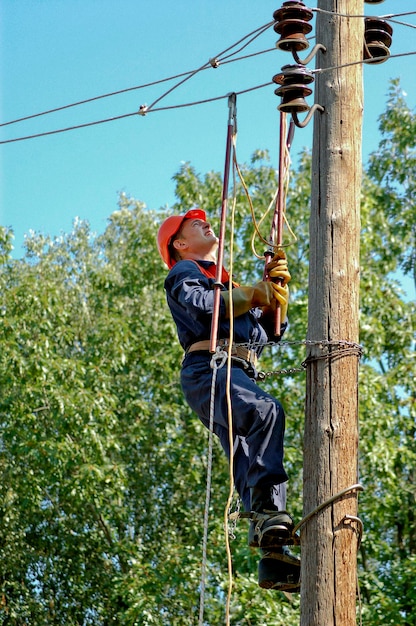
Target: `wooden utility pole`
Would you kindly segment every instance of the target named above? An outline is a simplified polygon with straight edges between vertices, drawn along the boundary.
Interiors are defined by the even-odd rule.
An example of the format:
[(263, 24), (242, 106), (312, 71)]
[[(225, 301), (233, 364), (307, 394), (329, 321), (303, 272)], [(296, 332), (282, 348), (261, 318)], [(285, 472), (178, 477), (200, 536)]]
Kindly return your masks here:
[[(324, 113), (315, 113), (314, 120), (310, 237), (309, 300), (308, 338), (312, 343), (308, 349), (304, 457), (304, 515), (308, 514), (334, 496), (357, 483), (358, 449), (358, 355), (352, 344), (358, 343), (360, 200), (361, 176), (362, 109), (363, 105), (362, 66), (364, 20), (354, 16), (363, 15), (363, 0), (319, 0), (316, 21), (316, 41), (326, 46), (326, 54), (318, 53), (316, 67), (324, 70), (317, 73), (314, 85), (315, 101), (324, 107)], [(356, 624), (356, 561), (358, 541), (357, 492), (353, 489), (345, 495), (338, 497), (306, 522), (301, 533), (302, 557), (301, 626), (350, 626)]]

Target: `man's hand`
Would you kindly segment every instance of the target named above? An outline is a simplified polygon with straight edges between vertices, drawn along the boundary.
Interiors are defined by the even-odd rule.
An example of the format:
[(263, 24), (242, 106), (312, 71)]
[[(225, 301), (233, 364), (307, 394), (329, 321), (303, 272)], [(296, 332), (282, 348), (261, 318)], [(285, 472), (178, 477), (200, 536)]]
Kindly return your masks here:
[[(257, 307), (266, 307), (274, 310), (278, 301), (282, 309), (282, 319), (284, 319), (283, 312), (286, 316), (289, 293), (288, 286), (268, 281), (262, 281), (251, 287), (236, 287), (232, 291), (233, 316), (237, 317), (247, 312), (252, 308)], [(230, 317), (230, 291), (220, 292), (225, 302), (226, 308), (226, 317)]]
[[(289, 291), (288, 284), (291, 279), (287, 263), (286, 256), (283, 250), (279, 250), (273, 258), (271, 262), (267, 264), (266, 269), (270, 281), (262, 281), (251, 287), (236, 287), (232, 291), (233, 316), (237, 317), (247, 312), (252, 308), (257, 307), (265, 308), (272, 311), (276, 310), (277, 302), (281, 308), (281, 318), (283, 322), (286, 319), (289, 299)], [(230, 317), (230, 291), (220, 292), (225, 302), (226, 310), (226, 317)]]
[(271, 281), (279, 281), (282, 285), (286, 285), (291, 281), (291, 276), (289, 272), (288, 267), (286, 256), (283, 250), (279, 250), (275, 255), (271, 261), (267, 264), (265, 269)]
[(285, 285), (280, 283), (268, 282), (273, 287), (274, 293), (274, 297), (279, 303), (281, 311), (280, 318), (283, 323), (287, 316), (288, 305), (289, 301), (289, 288), (287, 284)]

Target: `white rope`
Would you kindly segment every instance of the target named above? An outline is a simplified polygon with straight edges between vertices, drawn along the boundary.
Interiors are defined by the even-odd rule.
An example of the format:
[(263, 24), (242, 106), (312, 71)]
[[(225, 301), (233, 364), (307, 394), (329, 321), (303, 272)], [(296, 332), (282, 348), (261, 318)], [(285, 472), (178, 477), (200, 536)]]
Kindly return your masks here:
[(207, 473), (206, 492), (204, 516), (202, 553), (201, 573), (199, 618), (198, 625), (203, 626), (203, 621), (205, 598), (206, 576), (207, 550), (209, 511), (210, 500), (212, 480), (213, 435), (213, 430), (215, 407), (215, 392), (217, 373), (218, 369), (224, 366), (227, 359), (227, 353), (222, 350), (217, 349), (217, 352), (212, 356), (211, 363), (211, 367), (213, 370), (211, 387), (210, 404), (209, 432), (208, 439), (208, 458)]

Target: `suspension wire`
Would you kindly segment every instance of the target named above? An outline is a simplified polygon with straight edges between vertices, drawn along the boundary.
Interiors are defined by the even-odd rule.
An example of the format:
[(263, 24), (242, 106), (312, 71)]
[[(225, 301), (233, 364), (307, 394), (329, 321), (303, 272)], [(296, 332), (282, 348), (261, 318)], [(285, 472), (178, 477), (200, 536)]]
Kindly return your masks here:
[[(114, 121), (138, 115), (143, 113), (135, 111), (130, 113), (124, 114), (118, 116), (68, 127), (51, 131), (48, 131), (27, 136), (19, 137), (0, 141), (0, 145), (38, 138), (88, 127)], [(208, 98), (203, 100), (157, 108), (148, 111), (151, 113), (184, 108), (209, 103), (227, 98), (229, 94)], [(236, 95), (241, 95), (270, 86), (273, 83), (270, 82), (235, 92)]]
[[(255, 31), (252, 31), (256, 33), (257, 33), (242, 46), (239, 49), (232, 53), (228, 55), (224, 56), (223, 57), (221, 52), (221, 64), (224, 60), (228, 59), (236, 54), (240, 52), (244, 49), (257, 38), (262, 34), (268, 30), (274, 23), (274, 21), (272, 21), (259, 28)], [(252, 33), (246, 36), (249, 37)], [(240, 42), (236, 42), (238, 43), (234, 45), (236, 45)], [(214, 60), (218, 60), (217, 58)]]
[[(274, 22), (269, 22), (253, 31), (232, 45), (199, 68), (179, 73), (175, 75), (139, 85), (118, 90), (89, 98), (79, 101), (26, 116), (5, 122), (0, 123), (0, 127), (11, 125), (17, 123), (82, 105), (99, 100), (134, 91), (150, 87), (184, 77), (191, 77), (197, 72), (219, 66), (220, 64), (224, 65), (276, 50), (276, 48), (271, 48), (235, 58), (230, 58), (246, 47), (270, 27)], [(245, 45), (241, 46), (238, 50), (223, 57), (224, 53), (227, 52), (253, 34), (254, 35)], [(218, 65), (213, 63), (214, 60), (218, 62)]]
[(385, 20), (402, 26), (404, 26), (409, 27), (415, 29), (416, 29), (416, 25), (409, 23), (401, 21), (394, 19), (389, 18), (389, 19)]
[[(191, 70), (143, 84), (114, 91), (50, 109), (5, 122), (0, 123), (0, 127), (6, 126), (21, 122), (82, 105), (129, 92), (146, 88), (184, 77), (190, 77), (200, 71), (238, 61), (269, 52), (275, 51), (276, 47), (260, 51), (234, 59), (229, 58), (246, 47), (271, 26), (274, 22), (270, 22), (253, 31), (213, 58), (219, 63), (214, 65), (210, 62), (205, 64), (199, 68)], [(411, 11), (400, 13), (383, 15), (379, 18), (412, 28), (416, 28), (416, 25), (400, 21), (393, 18), (411, 15), (415, 15), (416, 11)], [(218, 58), (250, 36), (257, 32), (257, 34), (235, 52), (225, 56), (220, 61)], [(362, 18), (368, 17), (364, 15), (351, 15), (331, 12), (323, 9), (311, 8), (312, 11), (345, 17), (357, 17)], [(169, 90), (163, 97), (169, 93)]]
[[(224, 95), (218, 96), (196, 101), (168, 106), (153, 108), (149, 110), (145, 107), (141, 110), (103, 119), (67, 127), (25, 136), (17, 137), (0, 141), (0, 145), (2, 145), (44, 137), (61, 133), (98, 125), (144, 114), (178, 109), (211, 103), (228, 97), (228, 93)], [(364, 59), (362, 60), (325, 68), (312, 69), (310, 73), (322, 73), (359, 64), (364, 64), (371, 65), (375, 59)], [(273, 85), (272, 81), (238, 91), (235, 91), (236, 95), (243, 95)], [(388, 60), (403, 57), (416, 55), (416, 50), (407, 52), (394, 54), (389, 55)], [(261, 52), (256, 54), (263, 54)]]
[[(319, 8), (311, 8), (310, 10), (313, 12), (326, 14), (339, 17), (352, 18), (360, 18), (360, 19), (369, 17), (369, 15), (361, 14), (346, 14), (334, 11), (330, 11), (325, 9)], [(382, 19), (388, 20), (392, 18), (410, 15), (416, 15), (416, 11), (409, 11), (407, 12), (389, 14), (377, 16)]]
[[(40, 112), (5, 122), (0, 123), (0, 127), (3, 127), (32, 119), (82, 105), (91, 102), (136, 90), (138, 90), (153, 86), (192, 74), (194, 70), (184, 72), (148, 83), (143, 84), (108, 93), (65, 105)], [(273, 47), (245, 55), (232, 59), (224, 60), (222, 58), (217, 67), (248, 59), (257, 56), (271, 52), (275, 52), (277, 48)], [(212, 64), (208, 65), (204, 70), (212, 68)]]
[(243, 49), (257, 37), (267, 30), (274, 22), (270, 22), (265, 25), (261, 26), (242, 38), (234, 44), (230, 46), (218, 54), (213, 60), (203, 64), (200, 68), (198, 68), (173, 86), (158, 98), (150, 105), (146, 107), (146, 112), (150, 111), (154, 106), (169, 94), (198, 73), (210, 66), (216, 67), (216, 63), (219, 63), (220, 57), (240, 43), (255, 33), (258, 33), (236, 52), (238, 52)]
[[(223, 57), (221, 61), (217, 58), (245, 39), (241, 39), (232, 46), (215, 57), (215, 60), (219, 63), (214, 66), (211, 62), (206, 64), (195, 70), (191, 70), (143, 84), (114, 91), (50, 109), (5, 122), (0, 123), (0, 127), (11, 125), (64, 110), (129, 92), (146, 88), (174, 80), (180, 78), (194, 75), (196, 72), (242, 60), (255, 56), (274, 51), (276, 48), (271, 48), (233, 59), (229, 58), (249, 45), (255, 38), (259, 36), (269, 28), (273, 22), (270, 22), (246, 35), (246, 38), (257, 32), (257, 34), (238, 50), (231, 54)], [(415, 15), (416, 11), (410, 11), (401, 13), (382, 15), (380, 18), (411, 28), (416, 28), (416, 25), (400, 21), (393, 18), (411, 15)], [(311, 8), (312, 11), (336, 15), (343, 17), (357, 17), (364, 18), (368, 16), (363, 15), (350, 15), (330, 12), (323, 9)], [(100, 122), (111, 121), (118, 118), (111, 118)], [(68, 130), (74, 129), (79, 127), (74, 127)], [(64, 132), (62, 131), (52, 131), (55, 132)]]
[[(172, 105), (158, 108), (150, 110), (150, 113), (162, 111), (182, 108), (197, 105), (204, 104), (220, 100), (228, 97), (228, 93), (227, 95), (218, 96), (188, 103), (184, 103), (179, 105)], [(244, 89), (245, 90), (235, 91), (236, 95), (240, 95), (244, 94), (260, 89), (267, 87), (273, 84), (272, 82), (268, 82), (256, 86)]]
[[(312, 69), (310, 73), (323, 73), (327, 71), (333, 71), (331, 70), (341, 69), (355, 65), (363, 64), (364, 65), (370, 65), (374, 63), (374, 59), (363, 59), (359, 61), (355, 61), (335, 66), (328, 67), (324, 68), (320, 68)], [(410, 56), (415, 55), (416, 51), (411, 51), (410, 52), (391, 54), (385, 59), (388, 60), (395, 58)]]
[(76, 125), (55, 130), (38, 133), (31, 135), (9, 139), (0, 141), (0, 145), (12, 143), (48, 136), (89, 127), (106, 123), (138, 115), (137, 112), (133, 112), (113, 117), (91, 122)]
[(100, 95), (72, 103), (33, 114), (5, 122), (0, 123), (0, 127), (6, 126), (25, 121), (57, 112), (67, 109), (83, 105), (88, 103), (126, 93), (131, 91), (143, 89), (149, 87), (173, 80), (192, 73), (188, 71), (179, 74), (136, 86), (131, 87)]

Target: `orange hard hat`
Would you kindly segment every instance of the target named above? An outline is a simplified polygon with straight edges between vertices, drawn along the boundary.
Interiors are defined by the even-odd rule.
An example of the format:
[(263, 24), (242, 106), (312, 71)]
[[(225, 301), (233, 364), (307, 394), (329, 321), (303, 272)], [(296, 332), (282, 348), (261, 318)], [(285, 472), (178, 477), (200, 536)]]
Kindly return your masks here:
[(171, 258), (169, 247), (173, 237), (179, 230), (182, 224), (185, 219), (200, 219), (206, 222), (206, 212), (198, 208), (189, 210), (186, 214), (179, 216), (169, 216), (160, 226), (157, 237), (157, 244), (160, 255), (169, 268), (170, 270), (172, 268), (176, 261)]

